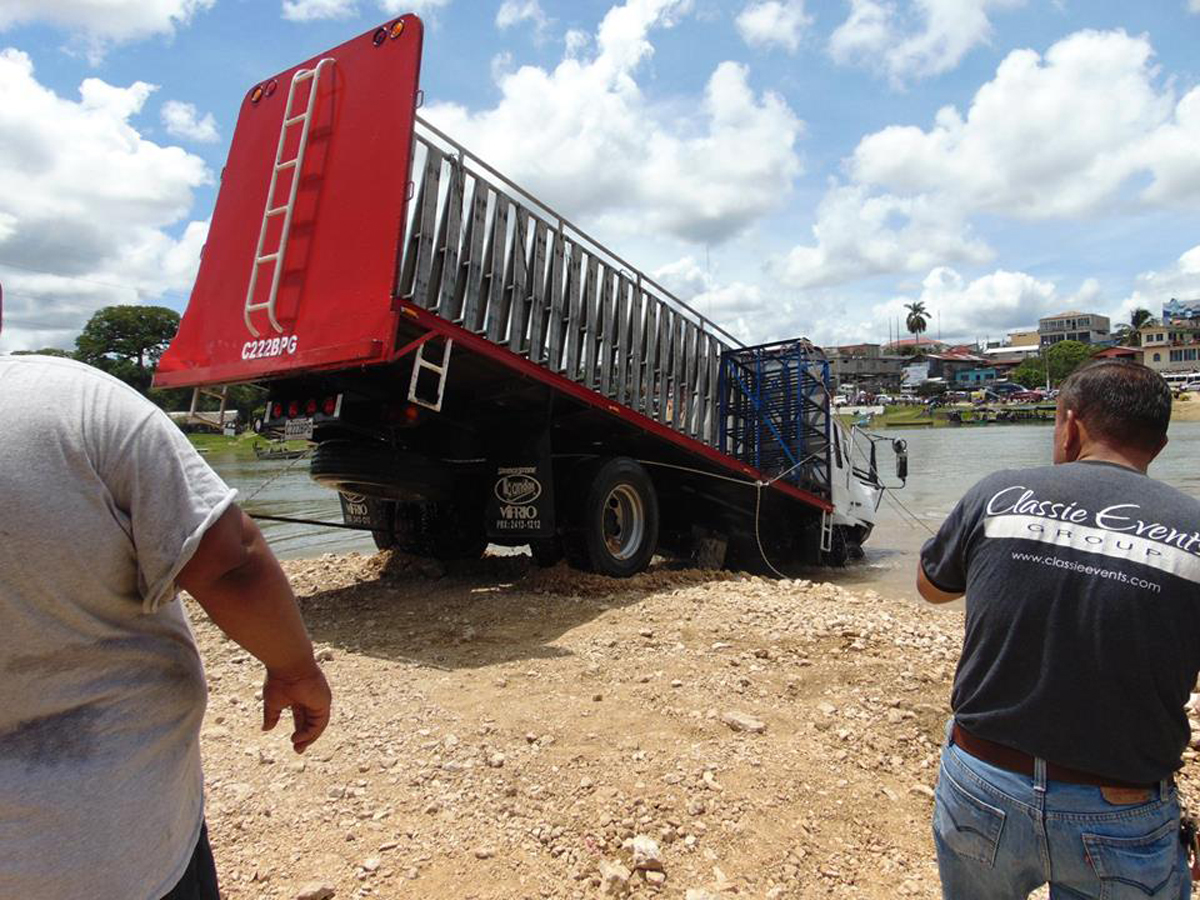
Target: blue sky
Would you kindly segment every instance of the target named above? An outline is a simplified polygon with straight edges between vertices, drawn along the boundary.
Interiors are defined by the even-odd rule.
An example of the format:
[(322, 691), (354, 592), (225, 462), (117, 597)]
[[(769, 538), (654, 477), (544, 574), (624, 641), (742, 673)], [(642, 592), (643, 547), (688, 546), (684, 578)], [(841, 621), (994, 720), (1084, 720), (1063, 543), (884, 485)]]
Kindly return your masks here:
[(255, 82), (405, 11), (418, 12), (427, 23), (422, 79), (428, 116), (473, 150), (749, 341), (805, 334), (825, 343), (885, 339), (904, 303), (924, 299), (946, 338), (993, 338), (1070, 307), (1126, 316), (1132, 307), (1200, 295), (1200, 75), (1196, 60), (1200, 0), (1129, 3), (1061, 0), (629, 0), (625, 3), (539, 0), (198, 0), (0, 0), (0, 280), (7, 294), (0, 350), (70, 345), (88, 315), (111, 302), (148, 302), (184, 308), (241, 97)]

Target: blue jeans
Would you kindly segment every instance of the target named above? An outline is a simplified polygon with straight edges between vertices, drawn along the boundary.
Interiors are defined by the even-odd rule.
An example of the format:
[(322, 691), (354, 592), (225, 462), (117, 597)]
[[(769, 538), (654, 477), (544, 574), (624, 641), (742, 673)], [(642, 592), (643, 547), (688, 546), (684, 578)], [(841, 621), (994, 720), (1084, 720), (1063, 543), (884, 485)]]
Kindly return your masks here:
[(986, 764), (948, 741), (943, 751), (935, 799), (933, 828), (944, 900), (1016, 900), (1049, 882), (1051, 900), (1189, 900), (1191, 883), (1186, 853), (1178, 837), (1180, 812), (1175, 786), (1166, 780), (1151, 790), (1149, 801), (1119, 806), (1106, 801), (1098, 787), (1045, 780), (1045, 761), (1037, 760), (1033, 778)]

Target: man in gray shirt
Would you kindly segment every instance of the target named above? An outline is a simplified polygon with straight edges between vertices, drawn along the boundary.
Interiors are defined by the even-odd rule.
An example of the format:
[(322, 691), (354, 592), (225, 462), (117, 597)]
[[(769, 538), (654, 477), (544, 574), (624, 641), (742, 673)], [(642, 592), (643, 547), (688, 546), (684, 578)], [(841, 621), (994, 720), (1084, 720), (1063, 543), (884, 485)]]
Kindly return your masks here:
[(185, 588), (219, 627), (265, 665), (263, 729), (273, 728), (285, 708), (293, 710), (293, 747), (299, 753), (320, 736), (330, 717), (330, 695), (285, 575), (254, 524), (234, 504), (234, 495), (165, 415), (128, 386), (92, 368), (58, 358), (0, 356), (0, 897), (113, 900), (218, 900), (216, 876), (204, 826), (198, 735), (207, 697), (202, 666), (178, 592)]
[(941, 761), (933, 825), (944, 896), (956, 900), (994, 900), (1024, 896), (1048, 881), (1052, 898), (1187, 897), (1190, 887), (1186, 855), (1179, 839), (1179, 806), (1172, 777), (1189, 737), (1184, 706), (1200, 666), (1200, 502), (1146, 475), (1148, 467), (1167, 442), (1171, 395), (1162, 377), (1141, 365), (1108, 360), (1082, 368), (1063, 382), (1053, 438), (1053, 466), (995, 472), (970, 489), (922, 551), (917, 588), (928, 601), (939, 603), (966, 596), (966, 632), (951, 699), (954, 717)]

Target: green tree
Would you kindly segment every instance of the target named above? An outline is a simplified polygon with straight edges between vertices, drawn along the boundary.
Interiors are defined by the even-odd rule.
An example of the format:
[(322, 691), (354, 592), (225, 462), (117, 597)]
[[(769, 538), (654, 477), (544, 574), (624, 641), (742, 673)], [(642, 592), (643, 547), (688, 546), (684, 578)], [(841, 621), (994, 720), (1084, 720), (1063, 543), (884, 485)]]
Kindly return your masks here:
[(1047, 382), (1047, 366), (1049, 370), (1049, 381), (1052, 386), (1056, 386), (1081, 365), (1089, 360), (1095, 348), (1082, 342), (1068, 340), (1055, 343), (1046, 349), (1041, 355), (1029, 357), (1010, 373), (1010, 379), (1030, 389), (1044, 388)]
[(1045, 374), (1045, 362), (1041, 356), (1033, 356), (1026, 359), (1009, 374), (1010, 380), (1030, 389), (1044, 387), (1046, 379)]
[(57, 348), (46, 347), (37, 350), (29, 351), (23, 350), (13, 351), (13, 355), (39, 355), (70, 359), (75, 358), (73, 354), (67, 351)]
[(1117, 334), (1121, 343), (1128, 346), (1137, 346), (1139, 341), (1138, 333), (1141, 328), (1153, 322), (1153, 315), (1150, 310), (1143, 308), (1136, 308), (1131, 313), (1129, 324), (1122, 323), (1117, 329)]
[(164, 307), (133, 305), (105, 307), (93, 315), (76, 341), (76, 358), (108, 372), (144, 393), (149, 390), (154, 368), (177, 330), (180, 318), (178, 312)]
[(903, 307), (909, 311), (906, 320), (906, 327), (909, 332), (914, 334), (919, 344), (920, 340), (920, 334), (927, 329), (927, 321), (925, 317), (928, 312), (923, 301), (914, 301), (913, 303), (907, 304)]
[(1078, 341), (1066, 340), (1053, 344), (1045, 351), (1046, 363), (1049, 370), (1051, 384), (1056, 386), (1076, 369), (1090, 359), (1095, 348), (1090, 345)]

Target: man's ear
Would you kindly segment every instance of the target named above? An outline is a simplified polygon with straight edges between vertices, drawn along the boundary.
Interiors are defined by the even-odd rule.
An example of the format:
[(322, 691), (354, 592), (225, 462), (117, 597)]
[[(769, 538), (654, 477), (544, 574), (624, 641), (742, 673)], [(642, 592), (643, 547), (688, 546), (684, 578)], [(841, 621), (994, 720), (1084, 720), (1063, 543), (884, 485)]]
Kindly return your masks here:
[(1064, 462), (1071, 462), (1077, 460), (1084, 441), (1084, 425), (1078, 418), (1075, 411), (1071, 409), (1064, 410), (1061, 432), (1060, 447), (1061, 456)]

